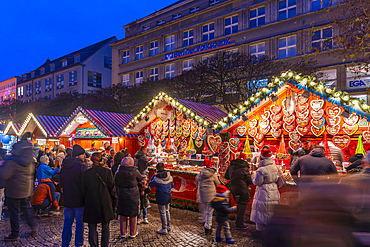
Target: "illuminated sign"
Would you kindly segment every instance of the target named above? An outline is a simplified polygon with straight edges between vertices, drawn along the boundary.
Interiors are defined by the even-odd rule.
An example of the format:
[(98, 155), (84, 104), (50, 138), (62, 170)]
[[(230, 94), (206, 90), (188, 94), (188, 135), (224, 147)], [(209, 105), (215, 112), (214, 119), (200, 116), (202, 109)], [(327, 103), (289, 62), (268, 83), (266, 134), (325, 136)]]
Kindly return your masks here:
[(89, 121), (83, 116), (78, 116), (80, 117), (77, 117), (75, 121), (80, 124), (83, 124)]
[(365, 77), (367, 78), (351, 79), (347, 79), (347, 88), (348, 90), (352, 90), (365, 89), (370, 87), (370, 77)]
[(97, 128), (78, 128), (76, 131), (76, 138), (108, 138), (100, 132)]
[(190, 48), (184, 49), (181, 51), (179, 51), (171, 53), (165, 55), (165, 59), (161, 62), (169, 61), (174, 59), (178, 59), (184, 57), (201, 53), (208, 51), (225, 47), (233, 45), (235, 45), (235, 42), (231, 43), (230, 39), (226, 37), (226, 39), (218, 41), (209, 42), (201, 45), (195, 46), (194, 48)]

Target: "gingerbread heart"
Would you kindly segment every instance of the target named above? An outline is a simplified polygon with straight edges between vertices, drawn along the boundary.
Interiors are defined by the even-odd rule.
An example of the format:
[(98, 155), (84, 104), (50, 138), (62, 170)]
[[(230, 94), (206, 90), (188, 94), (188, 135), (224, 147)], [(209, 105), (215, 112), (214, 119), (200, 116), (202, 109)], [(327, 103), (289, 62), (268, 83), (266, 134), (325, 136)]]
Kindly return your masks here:
[(308, 110), (304, 112), (301, 112), (297, 111), (296, 113), (296, 117), (300, 119), (307, 119), (309, 115), (309, 111)]
[(282, 108), (282, 106), (280, 105), (271, 105), (270, 108), (271, 114), (277, 114), (281, 112)]
[(302, 94), (299, 94), (297, 97), (297, 102), (301, 104), (304, 104), (308, 102), (308, 98), (303, 97)]
[(261, 128), (263, 129), (269, 127), (269, 120), (263, 120), (259, 122), (260, 129)]
[(311, 119), (311, 123), (312, 127), (317, 128), (315, 129), (320, 129), (324, 126), (325, 122), (325, 120), (323, 117), (318, 120)]
[(138, 138), (139, 141), (144, 141), (145, 140), (145, 136), (143, 135), (139, 135)]
[(249, 128), (248, 131), (249, 136), (254, 137), (255, 137), (258, 131), (257, 128)]
[(229, 141), (231, 147), (236, 148), (238, 147), (240, 141), (239, 138), (230, 138)]
[(343, 149), (347, 148), (349, 146), (351, 139), (348, 135), (345, 135), (341, 136), (335, 136), (332, 138), (332, 142), (335, 143), (333, 144), (340, 148)]
[(300, 148), (301, 146), (301, 141), (297, 141), (297, 142), (290, 140), (289, 143), (289, 147), (294, 151)]
[(327, 126), (328, 125), (332, 127), (336, 126), (340, 124), (340, 117), (338, 116), (334, 116), (336, 117), (328, 117), (326, 118), (327, 122)]
[(268, 120), (270, 117), (270, 112), (269, 111), (265, 111), (260, 115), (263, 120)]
[(340, 130), (340, 125), (331, 126), (327, 125), (326, 128), (327, 133), (334, 136), (338, 134)]
[(260, 151), (264, 145), (264, 142), (258, 143), (255, 141), (254, 142), (254, 146), (258, 148)]
[(271, 115), (271, 120), (274, 122), (279, 122), (282, 118), (283, 114), (282, 116), (282, 113), (277, 113), (279, 114), (275, 114)]
[(308, 125), (310, 120), (309, 118), (305, 119), (301, 119), (297, 118), (296, 120), (297, 126), (299, 126), (304, 127)]
[(222, 142), (220, 146), (220, 152), (223, 154), (229, 154), (230, 150), (230, 147), (229, 142)]
[(297, 133), (301, 135), (301, 136), (305, 136), (308, 132), (309, 130), (309, 126), (307, 125), (305, 126), (297, 126), (296, 129)]
[(312, 100), (310, 103), (312, 109), (316, 111), (318, 111), (323, 108), (325, 101), (323, 100)]
[(260, 127), (261, 134), (262, 132), (264, 135), (268, 134), (270, 130), (270, 126), (265, 127), (267, 128), (262, 128)]
[(301, 103), (297, 104), (296, 108), (298, 109), (296, 110), (302, 113), (308, 110), (309, 105), (308, 103), (300, 104)]
[(220, 147), (220, 146), (222, 142), (222, 140), (220, 136), (218, 136), (208, 135), (207, 138), (207, 143), (211, 152), (214, 153), (216, 153)]
[(324, 111), (325, 110), (321, 109), (317, 111), (312, 110), (311, 113), (311, 115), (312, 119), (317, 120), (318, 120), (323, 117), (324, 113)]
[(365, 142), (369, 143), (370, 141), (370, 131), (364, 131), (362, 134), (362, 136)]
[(293, 115), (284, 115), (283, 120), (285, 123), (290, 125), (290, 124), (294, 123), (295, 119), (295, 115), (291, 114)]
[(271, 131), (271, 135), (276, 139), (277, 139), (281, 136), (282, 132), (282, 129), (280, 129), (276, 130), (272, 128)]
[(349, 125), (346, 123), (345, 123), (342, 125), (342, 129), (346, 134), (351, 135), (355, 134), (357, 132), (358, 128), (359, 128), (357, 124), (353, 125)]
[(282, 122), (281, 121), (279, 122), (275, 123), (277, 122), (271, 122), (271, 126), (273, 130), (274, 128), (276, 130), (281, 128), (282, 126)]
[(323, 127), (319, 129), (315, 128), (312, 126), (311, 127), (311, 131), (314, 135), (318, 137), (319, 136), (323, 134), (325, 130), (325, 126), (323, 126)]
[(351, 114), (349, 118), (347, 118), (343, 117), (343, 120), (346, 124), (351, 125), (355, 125), (358, 121), (359, 117), (355, 114)]
[(283, 127), (288, 133), (289, 133), (295, 130), (295, 124), (291, 124), (289, 125), (285, 123), (284, 122)]
[(294, 131), (295, 132), (290, 132), (289, 135), (290, 139), (295, 142), (298, 142), (300, 139), (300, 134), (299, 136), (298, 132)]
[(264, 135), (265, 134), (259, 133), (258, 132), (254, 138), (255, 141), (259, 143), (263, 141)]
[(247, 128), (244, 126), (240, 126), (237, 128), (237, 132), (239, 136), (244, 136), (247, 131)]
[(161, 128), (163, 124), (163, 122), (164, 121), (160, 120), (158, 121), (157, 122), (157, 130)]
[(249, 120), (249, 127), (251, 128), (255, 128), (258, 124), (258, 120), (256, 119), (253, 119)]
[(340, 115), (340, 114), (342, 110), (338, 107), (330, 107), (332, 106), (326, 108), (326, 113), (328, 117), (333, 118)]

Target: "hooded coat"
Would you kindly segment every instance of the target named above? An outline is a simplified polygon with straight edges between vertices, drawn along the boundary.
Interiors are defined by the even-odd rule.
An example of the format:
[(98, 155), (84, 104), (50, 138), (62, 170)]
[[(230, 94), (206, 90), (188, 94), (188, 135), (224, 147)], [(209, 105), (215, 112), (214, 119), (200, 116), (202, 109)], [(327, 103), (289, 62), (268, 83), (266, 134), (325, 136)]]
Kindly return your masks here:
[(275, 205), (279, 204), (280, 198), (278, 187), (276, 183), (279, 177), (279, 170), (270, 157), (261, 161), (258, 169), (253, 177), (253, 182), (256, 186), (256, 191), (254, 197), (253, 204), (252, 202), (251, 221), (257, 223), (267, 225), (269, 221), (273, 214)]
[(115, 183), (118, 190), (118, 199), (117, 214), (127, 217), (134, 217), (138, 215), (139, 205), (140, 196), (138, 187), (138, 183), (142, 181), (142, 177), (140, 173), (137, 168), (138, 167), (132, 166), (123, 166), (121, 165), (118, 170), (115, 176)]
[(213, 207), (215, 210), (216, 222), (219, 223), (223, 223), (227, 221), (228, 219), (228, 214), (235, 212), (235, 209), (231, 208), (228, 203), (226, 198), (218, 196), (211, 201), (212, 208)]
[(12, 155), (10, 155), (4, 163), (0, 167), (0, 179), (5, 179), (6, 196), (12, 198), (21, 199), (31, 197), (32, 193), (33, 186), (33, 182), (35, 167), (33, 160), (33, 155), (32, 144), (27, 141), (23, 140), (13, 145)]
[(216, 186), (220, 184), (220, 182), (216, 174), (216, 170), (212, 168), (203, 168), (200, 173), (196, 176), (195, 180), (197, 185), (199, 189), (200, 203), (203, 204), (210, 204), (212, 200), (216, 197)]
[(172, 197), (172, 193), (171, 191), (174, 185), (172, 175), (171, 177), (170, 172), (164, 171), (159, 171), (157, 174), (152, 176), (150, 182), (149, 181), (149, 186), (153, 188), (154, 186), (156, 189), (156, 203), (160, 205), (166, 205), (170, 203), (171, 203)]
[[(249, 169), (249, 165), (247, 162), (239, 160), (233, 160), (230, 164), (226, 171), (225, 176), (226, 179), (230, 180), (231, 191), (235, 200), (239, 203), (243, 204), (247, 204), (250, 200), (250, 196), (249, 187), (252, 183), (251, 174), (250, 176)], [(235, 199), (238, 198), (240, 199)]]
[(65, 153), (63, 152), (59, 152), (61, 153), (58, 153), (55, 159), (55, 166), (57, 166), (61, 167), (62, 164), (64, 159), (65, 159)]
[(140, 151), (138, 151), (135, 155), (135, 166), (137, 166), (139, 171), (141, 174), (145, 174), (148, 170), (149, 164), (148, 159), (144, 152)]

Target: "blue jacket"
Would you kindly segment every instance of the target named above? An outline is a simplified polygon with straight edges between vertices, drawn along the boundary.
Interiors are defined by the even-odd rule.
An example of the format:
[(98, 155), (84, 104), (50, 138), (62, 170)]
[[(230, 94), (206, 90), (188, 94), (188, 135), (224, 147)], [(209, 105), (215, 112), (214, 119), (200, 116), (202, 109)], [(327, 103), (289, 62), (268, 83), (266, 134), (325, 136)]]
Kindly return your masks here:
[(149, 186), (153, 188), (154, 186), (156, 189), (156, 203), (160, 205), (166, 205), (170, 203), (171, 203), (172, 196), (171, 189), (173, 188), (174, 182), (173, 184), (173, 179), (169, 172), (163, 171), (161, 171), (156, 174), (158, 175), (153, 175), (149, 183)]
[(52, 176), (56, 175), (59, 171), (59, 168), (57, 168), (54, 170), (50, 168), (47, 164), (41, 163), (37, 170), (37, 178), (40, 184), (42, 179), (46, 179), (50, 178), (52, 181)]

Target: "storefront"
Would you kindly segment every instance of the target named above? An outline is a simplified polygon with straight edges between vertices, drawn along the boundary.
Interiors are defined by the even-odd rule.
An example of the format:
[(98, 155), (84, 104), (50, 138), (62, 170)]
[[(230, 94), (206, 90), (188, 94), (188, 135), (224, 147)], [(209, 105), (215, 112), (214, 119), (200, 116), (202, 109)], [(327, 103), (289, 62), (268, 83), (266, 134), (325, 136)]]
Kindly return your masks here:
[(3, 144), (3, 148), (9, 151), (10, 151), (13, 144), (16, 143), (19, 136), (19, 131), (22, 125), (21, 123), (14, 123), (11, 121), (10, 121), (3, 131), (0, 133), (1, 137), (1, 140), (0, 140)]

